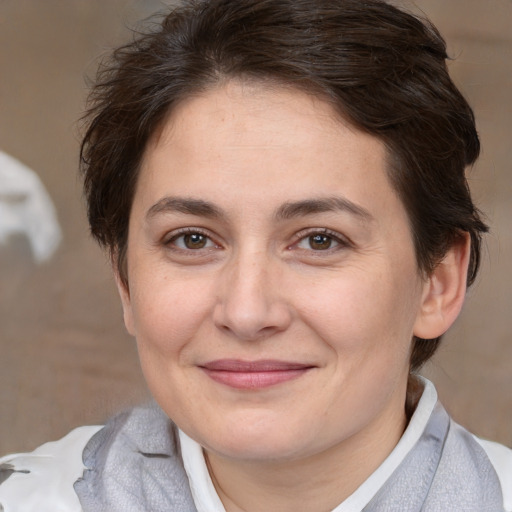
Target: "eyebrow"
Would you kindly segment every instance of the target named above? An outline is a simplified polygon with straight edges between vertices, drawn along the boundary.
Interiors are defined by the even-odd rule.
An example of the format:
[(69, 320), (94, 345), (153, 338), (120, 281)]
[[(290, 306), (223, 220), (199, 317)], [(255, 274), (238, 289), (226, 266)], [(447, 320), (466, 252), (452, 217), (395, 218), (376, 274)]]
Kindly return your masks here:
[(180, 213), (211, 218), (219, 218), (225, 216), (222, 210), (213, 204), (209, 202), (200, 199), (173, 197), (164, 197), (152, 206), (148, 211), (145, 218), (151, 218), (161, 213)]
[[(291, 202), (286, 202), (277, 209), (274, 215), (276, 220), (286, 220), (320, 213), (333, 212), (347, 212), (357, 217), (366, 222), (374, 221), (374, 217), (366, 209), (343, 197), (334, 196), (325, 198), (314, 198)], [(226, 215), (223, 210), (212, 203), (204, 200), (191, 198), (173, 197), (164, 197), (152, 206), (146, 214), (146, 218), (150, 219), (158, 214), (165, 213), (179, 213), (215, 219), (216, 218), (225, 218)]]
[(343, 197), (333, 196), (334, 197), (306, 199), (294, 202), (288, 202), (279, 207), (275, 215), (276, 219), (283, 220), (320, 213), (333, 212), (347, 212), (357, 217), (366, 222), (374, 221), (374, 218), (369, 211), (349, 200)]

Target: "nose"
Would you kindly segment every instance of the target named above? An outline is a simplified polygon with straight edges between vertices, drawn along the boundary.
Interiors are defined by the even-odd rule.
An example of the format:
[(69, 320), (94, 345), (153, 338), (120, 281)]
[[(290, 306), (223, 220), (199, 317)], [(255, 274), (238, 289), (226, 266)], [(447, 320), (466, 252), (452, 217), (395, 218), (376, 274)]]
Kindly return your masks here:
[(282, 282), (282, 270), (277, 263), (273, 265), (264, 254), (254, 254), (238, 258), (223, 269), (218, 289), (219, 293), (218, 299), (214, 312), (214, 323), (220, 329), (242, 340), (256, 340), (263, 339), (287, 329), (292, 319), (291, 308), (286, 300)]

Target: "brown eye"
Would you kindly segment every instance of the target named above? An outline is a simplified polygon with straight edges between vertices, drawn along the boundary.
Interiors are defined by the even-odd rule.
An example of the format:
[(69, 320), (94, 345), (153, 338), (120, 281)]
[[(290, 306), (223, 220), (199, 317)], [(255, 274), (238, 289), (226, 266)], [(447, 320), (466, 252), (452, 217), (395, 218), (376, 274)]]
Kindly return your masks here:
[(308, 237), (308, 242), (311, 249), (316, 250), (326, 250), (331, 248), (333, 244), (333, 240), (330, 236), (323, 234), (316, 234)]
[(205, 247), (208, 241), (207, 237), (199, 233), (188, 234), (183, 236), (183, 243), (186, 248), (191, 249), (201, 249)]
[(200, 232), (190, 232), (177, 235), (170, 239), (170, 240), (167, 244), (181, 250), (196, 250), (207, 249), (215, 247), (214, 242), (206, 235)]
[(297, 249), (319, 252), (342, 248), (347, 246), (347, 244), (340, 235), (339, 235), (325, 231), (319, 231), (304, 235), (295, 245)]

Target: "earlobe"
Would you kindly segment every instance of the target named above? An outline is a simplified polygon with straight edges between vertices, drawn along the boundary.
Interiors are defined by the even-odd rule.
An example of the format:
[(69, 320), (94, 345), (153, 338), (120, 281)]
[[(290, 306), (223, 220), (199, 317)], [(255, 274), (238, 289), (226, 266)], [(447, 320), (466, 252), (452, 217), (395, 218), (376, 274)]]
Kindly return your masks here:
[(123, 280), (120, 275), (118, 270), (114, 266), (113, 272), (116, 284), (121, 301), (123, 310), (123, 314), (125, 326), (128, 332), (133, 336), (135, 335), (134, 329), (133, 316), (129, 286), (127, 280)]
[(466, 233), (454, 243), (443, 259), (436, 267), (425, 283), (423, 293), (421, 305), (414, 327), (414, 335), (423, 339), (434, 339), (445, 333), (457, 318), (463, 305), (466, 291), (467, 273), (470, 255), (470, 235)]

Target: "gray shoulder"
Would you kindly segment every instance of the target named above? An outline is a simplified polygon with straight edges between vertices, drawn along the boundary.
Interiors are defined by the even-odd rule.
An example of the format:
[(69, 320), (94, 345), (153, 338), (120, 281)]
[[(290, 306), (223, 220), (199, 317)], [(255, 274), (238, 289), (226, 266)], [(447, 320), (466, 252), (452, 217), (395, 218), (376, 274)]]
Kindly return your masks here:
[(504, 507), (506, 512), (512, 512), (512, 449), (498, 443), (481, 439), (475, 436), (472, 436), (483, 449), (487, 455), (497, 474), (501, 485), (504, 498)]
[(103, 429), (94, 436), (84, 450), (84, 463), (87, 469), (74, 487), (84, 510), (98, 512), (138, 512), (149, 509), (153, 512), (167, 512), (172, 511), (189, 512), (196, 511), (187, 475), (183, 465), (177, 429), (166, 414), (154, 402), (150, 403), (127, 410), (110, 419)]
[(78, 499), (74, 491), (73, 485), (82, 475), (85, 467), (82, 461), (82, 452), (92, 436), (100, 430), (102, 426), (87, 426), (77, 428), (58, 441), (46, 443), (32, 452), (8, 455), (0, 459), (0, 511), (7, 512), (78, 512), (82, 510)]

